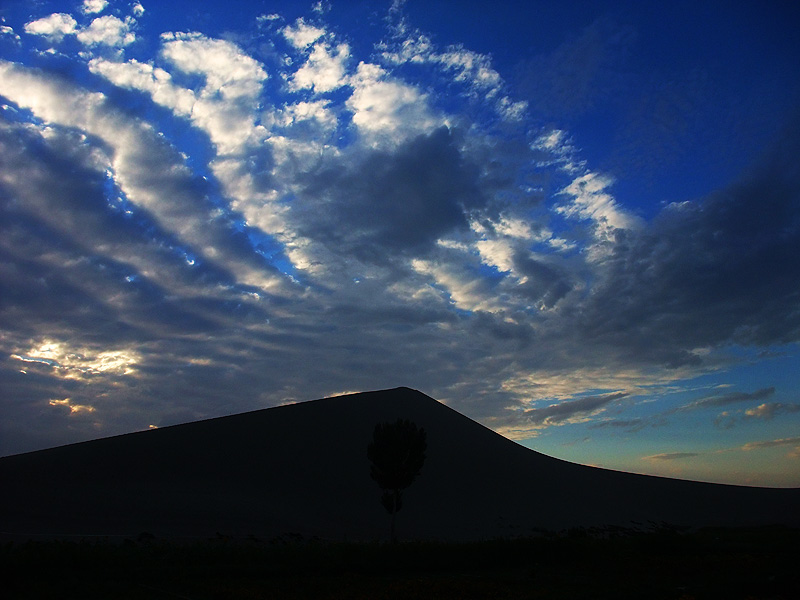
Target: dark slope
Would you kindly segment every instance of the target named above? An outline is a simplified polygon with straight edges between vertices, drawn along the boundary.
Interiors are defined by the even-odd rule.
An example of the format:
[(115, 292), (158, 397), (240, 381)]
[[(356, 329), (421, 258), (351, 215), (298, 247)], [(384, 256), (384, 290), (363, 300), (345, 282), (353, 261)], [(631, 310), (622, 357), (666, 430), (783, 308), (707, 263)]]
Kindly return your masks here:
[(800, 491), (714, 485), (627, 474), (571, 464), (536, 453), (498, 435), (419, 392), (404, 388), (314, 401), (94, 441), (0, 459), (0, 530), (7, 534), (134, 535), (146, 531), (161, 536), (208, 536), (219, 533), (268, 537), (288, 533), (344, 539), (373, 539), (386, 536), (389, 519), (379, 502), (380, 492), (370, 477), (366, 449), (375, 423), (408, 417), (428, 432), (428, 458), (419, 479), (406, 491), (404, 508), (397, 517), (400, 537), (458, 539), (524, 535), (537, 528), (554, 529), (578, 526), (663, 522), (679, 525), (736, 525), (777, 524), (800, 525)]

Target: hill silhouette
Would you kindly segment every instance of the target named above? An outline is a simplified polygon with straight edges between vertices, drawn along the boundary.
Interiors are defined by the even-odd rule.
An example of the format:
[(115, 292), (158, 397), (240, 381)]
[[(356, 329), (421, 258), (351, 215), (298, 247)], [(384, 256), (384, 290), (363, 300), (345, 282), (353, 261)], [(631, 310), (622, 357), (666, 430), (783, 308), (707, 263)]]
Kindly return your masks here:
[(344, 540), (372, 540), (386, 537), (387, 515), (380, 502), (380, 492), (371, 478), (366, 449), (376, 423), (407, 418), (426, 430), (428, 438), (427, 459), (418, 479), (405, 491), (403, 511), (397, 517), (398, 536), (407, 539), (467, 540), (528, 535), (536, 531), (595, 526), (632, 526), (664, 523), (679, 526), (746, 526), (774, 524), (800, 526), (800, 489), (769, 489), (710, 484), (631, 474), (578, 465), (549, 457), (508, 440), (416, 390), (401, 388), (323, 399), (0, 458), (0, 530), (6, 537), (133, 536), (145, 531), (160, 537), (204, 537), (218, 534), (270, 538), (288, 534)]

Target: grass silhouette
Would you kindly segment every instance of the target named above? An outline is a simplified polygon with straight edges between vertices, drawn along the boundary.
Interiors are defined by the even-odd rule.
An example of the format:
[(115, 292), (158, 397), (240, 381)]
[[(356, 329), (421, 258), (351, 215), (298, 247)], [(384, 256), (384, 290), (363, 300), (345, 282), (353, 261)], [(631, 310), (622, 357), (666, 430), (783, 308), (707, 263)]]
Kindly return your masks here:
[(800, 530), (785, 528), (709, 529), (688, 532), (668, 529), (645, 533), (622, 530), (578, 530), (534, 538), (463, 543), (408, 542), (396, 544), (241, 539), (236, 541), (223, 537), (190, 543), (178, 543), (149, 538), (113, 543), (100, 541), (8, 543), (0, 548), (4, 587), (10, 598), (187, 598), (195, 600), (234, 598), (372, 598), (529, 598), (548, 599), (565, 598), (744, 599), (800, 597), (800, 573), (796, 568), (800, 554)]

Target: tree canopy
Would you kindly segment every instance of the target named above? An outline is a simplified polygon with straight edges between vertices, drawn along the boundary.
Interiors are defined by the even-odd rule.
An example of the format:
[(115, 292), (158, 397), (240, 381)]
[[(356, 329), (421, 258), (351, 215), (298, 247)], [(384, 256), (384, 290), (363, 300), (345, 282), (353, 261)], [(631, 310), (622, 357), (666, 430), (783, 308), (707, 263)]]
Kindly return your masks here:
[(413, 483), (419, 474), (426, 458), (427, 438), (425, 430), (408, 420), (399, 419), (392, 423), (380, 423), (375, 426), (372, 441), (368, 444), (367, 452), (371, 465), (370, 475), (383, 491), (381, 502), (392, 517), (391, 526), (391, 538), (395, 541), (395, 516), (402, 506), (402, 492)]

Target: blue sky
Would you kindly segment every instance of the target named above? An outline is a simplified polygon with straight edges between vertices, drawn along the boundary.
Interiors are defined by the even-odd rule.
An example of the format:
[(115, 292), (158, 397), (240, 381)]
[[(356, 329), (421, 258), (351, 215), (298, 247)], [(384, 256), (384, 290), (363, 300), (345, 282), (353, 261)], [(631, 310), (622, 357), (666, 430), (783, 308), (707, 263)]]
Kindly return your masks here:
[(800, 486), (800, 176), (796, 164), (800, 127), (799, 47), (790, 3), (676, 3), (508, 2), (488, 9), (485, 2), (256, 2), (231, 4), (186, 2), (12, 2), (0, 8), (0, 455), (355, 391), (402, 386), (417, 388), (501, 433), (545, 454), (615, 469), (711, 481), (776, 486)]

